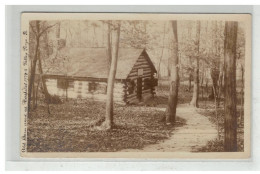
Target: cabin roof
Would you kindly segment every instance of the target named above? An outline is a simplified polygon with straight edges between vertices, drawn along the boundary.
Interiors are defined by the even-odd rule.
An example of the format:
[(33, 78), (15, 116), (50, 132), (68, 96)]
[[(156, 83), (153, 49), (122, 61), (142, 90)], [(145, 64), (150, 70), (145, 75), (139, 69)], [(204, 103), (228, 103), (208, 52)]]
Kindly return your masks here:
[[(109, 73), (109, 68), (108, 57), (106, 48), (70, 48), (66, 47), (59, 50), (59, 51), (56, 57), (57, 60), (51, 66), (47, 66), (44, 68), (44, 74), (49, 75), (65, 75), (79, 77), (107, 78)], [(156, 72), (154, 66), (145, 50), (146, 49), (124, 48), (119, 48), (119, 54), (117, 66), (116, 79), (126, 79), (128, 75), (133, 67), (135, 63), (142, 53), (147, 54), (147, 58), (150, 65), (152, 69)], [(64, 65), (63, 60), (64, 60), (68, 61)]]

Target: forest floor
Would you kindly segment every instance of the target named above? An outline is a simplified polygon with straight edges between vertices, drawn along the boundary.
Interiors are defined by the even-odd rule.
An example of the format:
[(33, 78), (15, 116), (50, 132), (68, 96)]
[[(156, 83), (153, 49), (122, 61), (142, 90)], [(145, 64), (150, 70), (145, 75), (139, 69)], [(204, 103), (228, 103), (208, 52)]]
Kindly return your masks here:
[(27, 144), (27, 152), (82, 152), (86, 151), (91, 152), (110, 152), (119, 151), (123, 149), (140, 149), (150, 144), (154, 144), (170, 137), (174, 128), (182, 126), (185, 124), (185, 120), (181, 118), (177, 117), (177, 122), (176, 126), (166, 125), (162, 119), (164, 115), (164, 111), (156, 108), (157, 107), (135, 106), (125, 106), (115, 105), (114, 116), (115, 127), (111, 130), (107, 131), (96, 130), (94, 125), (100, 125), (105, 114), (105, 103), (86, 100), (70, 100), (61, 104), (51, 104), (50, 107), (51, 115), (48, 114), (46, 104), (39, 104), (36, 110), (30, 112), (28, 119)]
[[(27, 152), (80, 152), (84, 151), (95, 152), (107, 152), (119, 151), (125, 149), (141, 149), (148, 145), (157, 143), (169, 138), (174, 130), (185, 125), (186, 120), (179, 117), (176, 118), (176, 123), (174, 126), (166, 125), (163, 120), (165, 113), (165, 109), (168, 97), (167, 92), (168, 90), (163, 89), (158, 91), (158, 94), (152, 102), (144, 103), (141, 105), (132, 105), (124, 106), (114, 104), (114, 118), (115, 126), (112, 130), (104, 131), (96, 130), (94, 125), (100, 125), (105, 114), (105, 103), (103, 102), (92, 101), (87, 99), (70, 99), (59, 104), (50, 104), (50, 115), (47, 111), (47, 106), (42, 99), (38, 102), (38, 107), (29, 113), (28, 119), (27, 144)], [(188, 93), (182, 87), (181, 89), (179, 99), (179, 103), (185, 103), (190, 97)]]
[[(51, 115), (47, 113), (47, 105), (40, 101), (36, 110), (31, 111), (28, 117), (27, 148), (28, 152), (108, 152), (121, 151), (163, 151), (202, 152), (223, 151), (223, 133), (221, 133), (220, 139), (217, 139), (217, 127), (214, 108), (214, 101), (207, 99), (199, 102), (200, 106), (196, 109), (189, 106), (192, 95), (185, 86), (180, 87), (176, 121), (175, 126), (165, 125), (164, 118), (168, 94), (168, 90), (162, 88), (157, 90), (157, 94), (154, 99), (141, 105), (132, 105), (124, 106), (114, 104), (114, 118), (115, 126), (112, 130), (106, 131), (96, 130), (94, 125), (100, 125), (105, 114), (105, 103), (81, 99), (71, 99), (60, 104), (50, 104)], [(243, 120), (240, 119), (238, 135), (239, 151), (243, 151)], [(222, 104), (218, 112), (219, 116), (219, 123), (220, 131), (223, 130), (223, 109)]]
[[(224, 104), (221, 100), (220, 105), (217, 110), (217, 117), (216, 114), (215, 105), (213, 101), (207, 100), (208, 101), (204, 101), (200, 102), (199, 107), (196, 111), (201, 114), (206, 116), (210, 121), (213, 124), (217, 127), (218, 124), (219, 130), (219, 136), (216, 138), (212, 140), (208, 141), (208, 142), (205, 146), (198, 149), (197, 148), (197, 152), (224, 152)], [(241, 109), (241, 105), (237, 105), (237, 118), (238, 116), (237, 123), (238, 126), (237, 131), (237, 137), (238, 151), (243, 153), (244, 149), (244, 117), (243, 106)], [(238, 96), (238, 101), (241, 102), (240, 99)]]

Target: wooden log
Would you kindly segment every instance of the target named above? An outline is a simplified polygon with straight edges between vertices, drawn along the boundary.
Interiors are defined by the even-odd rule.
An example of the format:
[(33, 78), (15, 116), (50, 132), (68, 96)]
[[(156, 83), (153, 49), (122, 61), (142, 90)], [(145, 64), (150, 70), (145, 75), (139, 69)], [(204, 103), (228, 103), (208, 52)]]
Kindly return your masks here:
[(143, 90), (142, 93), (142, 94), (147, 93), (151, 93), (151, 89), (145, 89), (147, 90)]
[(145, 68), (151, 68), (151, 67), (148, 63), (144, 62), (138, 62), (140, 63), (136, 63), (133, 67), (132, 69)]
[(152, 71), (151, 67), (147, 66), (136, 66), (132, 68), (131, 72), (136, 72), (139, 70), (137, 69), (142, 69), (146, 71), (148, 70)]
[(152, 97), (152, 94), (150, 93), (146, 93), (141, 96), (144, 98)]
[(127, 98), (136, 97), (138, 95), (135, 93), (133, 94), (131, 94), (127, 95)]
[[(143, 69), (143, 73), (144, 72), (151, 72), (152, 74), (152, 70), (149, 68), (145, 68), (144, 70), (144, 68), (140, 68), (141, 69)], [(133, 69), (129, 74), (134, 73), (136, 73), (137, 75), (138, 71), (139, 68), (138, 67), (137, 69)]]
[(137, 61), (134, 65), (141, 64), (145, 64), (149, 65), (148, 61), (144, 60), (139, 60), (141, 61)]
[(115, 101), (116, 104), (122, 105), (126, 105), (128, 103), (125, 102)]
[(149, 64), (148, 63), (144, 63), (140, 62), (141, 63), (136, 63), (133, 67), (132, 69), (145, 68), (151, 68)]
[(136, 98), (129, 100), (126, 101), (129, 102), (130, 104), (133, 103), (139, 103), (139, 100)]
[(142, 61), (147, 61), (145, 57), (144, 56), (140, 56), (137, 61), (137, 62)]
[(142, 90), (147, 90), (147, 89), (151, 90), (150, 86), (149, 88), (148, 88), (144, 86), (142, 86)]
[(113, 96), (115, 97), (113, 98), (118, 97), (124, 97), (124, 94), (116, 93), (115, 92)]
[[(72, 76), (60, 75), (46, 74), (45, 73), (44, 78), (49, 79), (67, 79), (73, 81), (83, 81), (90, 82), (88, 81), (93, 82), (103, 82), (107, 83), (107, 78), (101, 78), (85, 77), (80, 77)], [(122, 83), (125, 79), (115, 79), (115, 82), (118, 83)]]
[[(131, 76), (133, 77), (128, 77), (129, 79), (134, 80), (140, 77), (136, 76)], [(143, 78), (148, 78), (152, 76), (149, 74), (141, 76)]]
[(127, 95), (127, 98), (130, 98), (137, 97), (137, 96), (136, 92), (135, 94)]
[(114, 101), (123, 101), (124, 99), (124, 97), (114, 97)]
[(123, 89), (124, 84), (120, 82), (116, 82), (115, 84), (114, 82), (114, 87), (122, 87)]
[(135, 76), (142, 77), (146, 77), (144, 76), (149, 75), (151, 78), (151, 71), (144, 71), (143, 74), (144, 75), (138, 76), (138, 73), (136, 72), (131, 73), (127, 76), (129, 77), (133, 77)]
[(137, 97), (131, 97), (133, 98), (127, 98), (126, 102), (127, 101), (130, 102), (138, 100), (136, 101), (140, 101), (139, 100)]
[[(152, 70), (149, 68), (145, 68), (147, 69), (143, 69), (144, 74), (145, 73), (148, 72), (152, 73)], [(137, 71), (136, 70), (136, 72), (137, 72)]]
[(114, 94), (115, 92), (118, 93), (124, 93), (124, 91), (128, 90), (123, 88), (122, 89), (120, 88), (114, 88)]
[(132, 95), (127, 95), (126, 97), (127, 99), (136, 98), (137, 96), (137, 94), (130, 94)]
[(139, 58), (136, 62), (148, 62), (144, 57), (143, 58)]

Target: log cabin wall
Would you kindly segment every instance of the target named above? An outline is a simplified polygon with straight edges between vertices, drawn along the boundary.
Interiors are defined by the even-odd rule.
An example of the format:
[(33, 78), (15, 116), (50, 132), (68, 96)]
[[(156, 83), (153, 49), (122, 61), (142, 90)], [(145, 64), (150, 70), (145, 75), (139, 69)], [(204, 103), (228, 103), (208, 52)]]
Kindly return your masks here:
[[(46, 83), (48, 90), (51, 95), (56, 95), (60, 97), (65, 99), (67, 96), (67, 98), (78, 99), (92, 99), (95, 101), (106, 101), (106, 93), (107, 83), (105, 82), (96, 81), (76, 80), (67, 79), (68, 83), (68, 85), (64, 87), (65, 86), (60, 85), (62, 80), (64, 80), (64, 78), (46, 78)], [(123, 100), (124, 100), (124, 86), (123, 82), (115, 82), (114, 87), (114, 99), (115, 103), (121, 104), (125, 104)]]
[[(153, 97), (155, 88), (154, 86), (149, 84), (149, 82), (153, 81), (154, 77), (153, 77), (155, 72), (154, 71), (151, 66), (146, 57), (147, 55), (143, 53), (144, 54), (141, 54), (137, 61), (134, 65), (132, 69), (127, 78), (127, 83), (126, 81), (124, 85), (125, 91), (125, 96), (124, 101), (128, 104), (133, 104), (141, 102), (151, 97)], [(137, 86), (140, 82), (140, 80), (142, 85), (141, 89), (142, 89), (141, 95), (141, 100), (139, 99), (138, 94), (139, 87)]]

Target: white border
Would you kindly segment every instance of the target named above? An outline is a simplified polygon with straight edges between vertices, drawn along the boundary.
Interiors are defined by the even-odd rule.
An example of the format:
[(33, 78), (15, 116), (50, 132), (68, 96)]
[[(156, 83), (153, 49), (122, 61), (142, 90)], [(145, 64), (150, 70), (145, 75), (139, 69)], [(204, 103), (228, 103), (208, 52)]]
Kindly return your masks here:
[[(255, 45), (259, 45), (260, 35), (255, 31), (260, 31), (260, 25), (255, 23), (260, 17), (260, 6), (242, 6), (173, 6), (8, 6), (6, 9), (6, 19), (7, 23), (6, 36), (6, 119), (6, 169), (9, 170), (112, 170), (110, 169), (119, 170), (233, 170), (255, 170), (260, 168), (256, 165), (260, 161), (258, 153), (257, 146), (259, 147), (259, 126), (258, 124), (260, 119), (257, 115), (256, 109), (259, 104), (260, 107), (260, 88), (257, 87), (257, 80), (260, 76), (260, 72), (256, 70), (260, 63), (256, 58), (259, 54), (259, 50), (255, 49)], [(253, 16), (253, 55), (252, 64), (253, 78), (252, 76), (253, 86), (252, 95), (254, 96), (252, 104), (253, 108), (252, 140), (252, 159), (247, 161), (237, 160), (233, 160), (233, 162), (224, 162), (224, 160), (207, 160), (208, 162), (200, 160), (176, 160), (149, 160), (141, 159), (137, 160), (125, 159), (21, 159), (19, 153), (19, 138), (20, 112), (19, 108), (20, 66), (20, 12), (45, 12), (47, 11), (52, 12), (148, 12), (177, 13), (251, 13)]]

